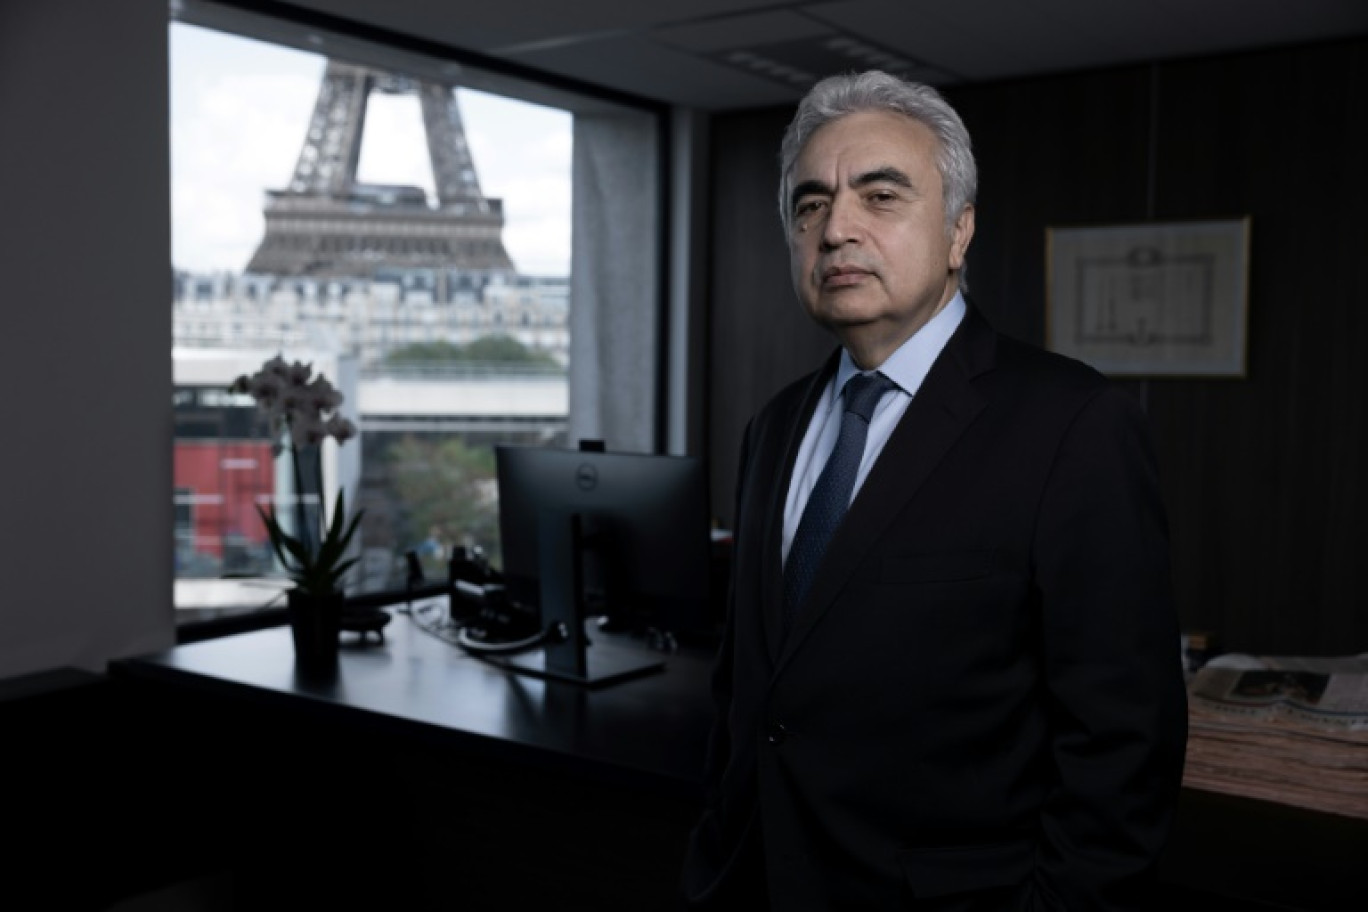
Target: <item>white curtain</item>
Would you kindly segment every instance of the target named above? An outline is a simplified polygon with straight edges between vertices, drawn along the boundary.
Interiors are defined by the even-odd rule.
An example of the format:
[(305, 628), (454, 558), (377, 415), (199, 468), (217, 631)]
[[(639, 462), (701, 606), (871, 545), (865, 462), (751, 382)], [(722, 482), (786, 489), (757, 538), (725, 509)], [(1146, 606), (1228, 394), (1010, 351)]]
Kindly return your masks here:
[(658, 361), (661, 218), (658, 183), (658, 142), (655, 118), (645, 113), (575, 115), (573, 165), (573, 244), (570, 298), (569, 445), (574, 446), (582, 439), (602, 439), (610, 451), (647, 452), (654, 450)]

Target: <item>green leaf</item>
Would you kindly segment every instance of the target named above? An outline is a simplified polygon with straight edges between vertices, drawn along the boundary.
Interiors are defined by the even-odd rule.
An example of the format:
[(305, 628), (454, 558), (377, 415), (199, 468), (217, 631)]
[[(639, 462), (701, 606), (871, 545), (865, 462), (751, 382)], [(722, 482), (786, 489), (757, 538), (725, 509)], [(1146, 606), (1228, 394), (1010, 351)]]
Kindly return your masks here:
[(265, 524), (273, 551), (289, 571), (289, 559), (286, 548), (286, 536), (277, 519), (273, 505), (269, 508), (269, 512), (262, 509), (260, 505), (256, 505), (256, 509)]
[(364, 511), (358, 511), (348, 522), (345, 513), (345, 498), (343, 490), (338, 490), (332, 517), (316, 554), (311, 554), (303, 542), (286, 533), (279, 522), (273, 505), (266, 511), (258, 505), (257, 510), (266, 526), (273, 549), (299, 588), (304, 591), (320, 595), (335, 592), (342, 575), (358, 562), (356, 558), (343, 559), (347, 548), (357, 530)]
[(343, 491), (339, 489), (336, 500), (331, 523), (324, 541), (324, 545), (329, 548), (333, 559), (340, 557), (353, 536), (356, 530), (364, 511), (357, 511), (343, 532), (343, 526), (345, 519), (345, 501)]
[(327, 538), (336, 540), (343, 525), (345, 516), (345, 489), (339, 486), (335, 499), (330, 525), (327, 534)]
[(329, 590), (335, 589), (338, 583), (348, 570), (359, 561), (357, 558), (351, 558), (342, 562), (327, 575), (327, 583)]

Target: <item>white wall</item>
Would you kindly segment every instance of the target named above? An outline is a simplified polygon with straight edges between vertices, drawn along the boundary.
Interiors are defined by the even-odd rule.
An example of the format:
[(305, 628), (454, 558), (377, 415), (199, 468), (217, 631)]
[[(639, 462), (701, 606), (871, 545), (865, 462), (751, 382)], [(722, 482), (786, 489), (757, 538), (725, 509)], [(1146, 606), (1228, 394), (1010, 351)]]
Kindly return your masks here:
[(0, 4), (0, 678), (70, 665), (99, 671), (110, 658), (163, 648), (172, 644), (171, 369), (167, 27), (167, 0), (3, 0)]

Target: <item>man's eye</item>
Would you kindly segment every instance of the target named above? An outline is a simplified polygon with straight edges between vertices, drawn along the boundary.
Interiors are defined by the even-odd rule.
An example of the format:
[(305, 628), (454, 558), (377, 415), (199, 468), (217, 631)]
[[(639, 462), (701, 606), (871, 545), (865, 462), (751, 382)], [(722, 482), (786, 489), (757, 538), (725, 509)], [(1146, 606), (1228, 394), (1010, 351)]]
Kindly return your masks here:
[(795, 209), (795, 216), (801, 216), (808, 215), (816, 211), (821, 205), (821, 200), (806, 200), (798, 203)]
[(881, 203), (891, 202), (896, 198), (895, 194), (890, 191), (876, 191), (870, 194), (869, 198), (872, 202)]

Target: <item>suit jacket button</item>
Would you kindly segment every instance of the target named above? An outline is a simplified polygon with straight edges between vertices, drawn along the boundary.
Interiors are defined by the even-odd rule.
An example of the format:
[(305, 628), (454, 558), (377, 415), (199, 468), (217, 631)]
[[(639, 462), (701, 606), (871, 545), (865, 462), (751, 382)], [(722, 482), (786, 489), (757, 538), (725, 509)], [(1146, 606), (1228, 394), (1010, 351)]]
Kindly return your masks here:
[(783, 742), (788, 735), (788, 731), (784, 725), (779, 722), (771, 723), (768, 733), (768, 739), (769, 743), (777, 745)]

